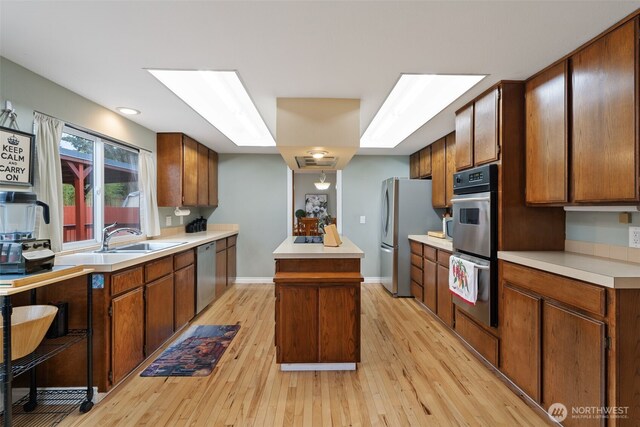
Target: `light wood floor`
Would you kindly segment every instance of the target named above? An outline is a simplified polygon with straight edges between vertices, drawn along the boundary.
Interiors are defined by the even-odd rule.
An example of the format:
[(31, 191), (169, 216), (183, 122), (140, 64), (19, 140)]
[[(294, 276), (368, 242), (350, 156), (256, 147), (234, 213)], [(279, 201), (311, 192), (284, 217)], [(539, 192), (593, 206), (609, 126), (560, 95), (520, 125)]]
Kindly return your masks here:
[(362, 361), (355, 372), (312, 372), (282, 373), (275, 362), (273, 285), (236, 285), (193, 322), (199, 324), (241, 324), (241, 329), (211, 375), (207, 377), (142, 378), (137, 375), (141, 368), (88, 413), (70, 415), (60, 426), (252, 426), (369, 426), (435, 426), (439, 425), (526, 426), (547, 425), (546, 421), (539, 416), (485, 367), (448, 331), (411, 299), (392, 299), (379, 284), (367, 284), (362, 286)]

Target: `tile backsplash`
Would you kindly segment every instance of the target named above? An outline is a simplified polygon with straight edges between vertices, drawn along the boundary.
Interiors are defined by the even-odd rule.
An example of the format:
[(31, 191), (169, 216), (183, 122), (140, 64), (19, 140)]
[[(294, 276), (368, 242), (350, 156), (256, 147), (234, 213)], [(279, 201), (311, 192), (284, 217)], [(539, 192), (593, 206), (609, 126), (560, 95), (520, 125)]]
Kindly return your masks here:
[(604, 243), (599, 243), (575, 240), (565, 240), (565, 251), (608, 258), (636, 263), (640, 263), (640, 248), (632, 248), (624, 246), (613, 245)]

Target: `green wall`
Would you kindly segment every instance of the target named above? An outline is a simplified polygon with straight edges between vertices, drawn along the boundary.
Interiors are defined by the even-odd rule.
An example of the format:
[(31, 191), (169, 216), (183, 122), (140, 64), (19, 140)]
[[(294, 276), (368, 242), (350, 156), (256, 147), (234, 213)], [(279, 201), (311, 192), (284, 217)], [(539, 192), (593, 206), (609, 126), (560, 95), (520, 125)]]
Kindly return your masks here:
[[(383, 180), (392, 177), (407, 177), (409, 172), (409, 156), (354, 156), (344, 170), (342, 176), (343, 198), (343, 233), (365, 252), (365, 257), (362, 261), (361, 268), (364, 277), (379, 277), (379, 254), (381, 207), (381, 184)], [(366, 224), (359, 224), (360, 216), (365, 216)]]
[(272, 253), (287, 236), (287, 166), (280, 155), (236, 154), (219, 154), (218, 177), (219, 205), (209, 217), (209, 223), (239, 224), (240, 229), (237, 245), (237, 277), (247, 277), (272, 278), (274, 273), (274, 261)]

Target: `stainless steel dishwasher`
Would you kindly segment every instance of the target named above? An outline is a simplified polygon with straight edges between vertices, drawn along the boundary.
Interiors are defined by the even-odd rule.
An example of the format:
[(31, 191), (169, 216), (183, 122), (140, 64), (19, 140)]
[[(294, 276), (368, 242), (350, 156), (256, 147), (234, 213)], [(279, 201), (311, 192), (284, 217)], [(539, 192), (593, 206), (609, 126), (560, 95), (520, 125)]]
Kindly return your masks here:
[(215, 284), (216, 262), (216, 242), (213, 242), (197, 247), (197, 300), (196, 305), (198, 314), (200, 312), (215, 299)]

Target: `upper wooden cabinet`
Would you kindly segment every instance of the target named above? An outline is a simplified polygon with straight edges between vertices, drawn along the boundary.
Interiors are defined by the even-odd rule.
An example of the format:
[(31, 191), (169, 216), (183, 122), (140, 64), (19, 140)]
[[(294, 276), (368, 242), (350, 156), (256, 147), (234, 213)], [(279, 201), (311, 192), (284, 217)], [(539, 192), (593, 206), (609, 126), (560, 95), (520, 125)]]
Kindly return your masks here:
[(456, 170), (456, 164), (455, 166), (457, 148), (456, 147), (456, 133), (454, 131), (445, 137), (445, 156), (446, 160), (445, 164), (445, 198), (447, 208), (452, 206), (451, 200), (453, 197), (453, 176)]
[(430, 146), (431, 152), (432, 171), (431, 175), (432, 183), (432, 204), (434, 208), (445, 208), (451, 206), (451, 199), (453, 196), (453, 174), (455, 170), (456, 141), (455, 132), (452, 133), (436, 141)]
[(638, 72), (637, 56), (638, 46), (637, 17), (593, 42), (571, 57), (572, 73), (572, 170), (575, 202), (588, 202), (639, 201), (636, 123), (637, 112)]
[(431, 148), (429, 145), (418, 152), (419, 154), (419, 177), (424, 178), (431, 176), (432, 172)]
[(475, 166), (499, 160), (499, 137), (498, 133), (500, 88), (495, 88), (475, 101), (474, 112), (473, 130), (474, 134), (473, 140), (474, 162)]
[[(194, 140), (184, 135), (182, 145), (182, 174), (183, 178), (182, 187), (182, 200), (174, 206), (183, 205), (194, 206), (198, 204), (198, 143)], [(164, 168), (158, 167), (159, 172)], [(172, 197), (178, 197), (179, 193)], [(158, 165), (161, 166), (160, 161)]]
[(503, 81), (488, 90), (466, 106), (456, 112), (456, 169), (460, 170), (501, 160), (502, 150), (501, 146), (505, 139), (505, 135), (510, 135), (515, 132), (516, 120), (511, 117), (518, 113), (512, 106), (522, 105), (522, 82), (508, 81)]
[(473, 166), (473, 132), (474, 128), (473, 123), (474, 114), (473, 113), (474, 109), (473, 104), (471, 104), (457, 112), (455, 122), (456, 153), (455, 158), (455, 164), (456, 170), (462, 170)]
[(202, 206), (209, 205), (209, 181), (208, 177), (209, 165), (209, 149), (202, 145), (198, 145), (197, 176), (198, 183), (205, 183), (205, 185), (199, 185), (197, 191), (197, 205)]
[(525, 87), (526, 137), (526, 202), (532, 204), (542, 204), (565, 203), (569, 201), (568, 188), (568, 114), (567, 101), (568, 63), (564, 61), (544, 71), (528, 81)]
[(410, 178), (412, 179), (416, 179), (420, 177), (420, 152), (416, 152), (410, 155)]
[(218, 154), (212, 150), (208, 150), (208, 204), (211, 206), (218, 206)]
[(445, 139), (444, 137), (434, 142), (431, 146), (432, 172), (432, 204), (434, 208), (445, 208), (447, 203), (445, 191), (446, 171), (446, 164)]
[(163, 207), (186, 206), (217, 206), (217, 154), (186, 135), (179, 133), (158, 133), (157, 138), (157, 183), (158, 205)]
[(410, 178), (412, 179), (427, 178), (431, 176), (432, 172), (431, 146), (428, 146), (414, 153), (410, 157)]

